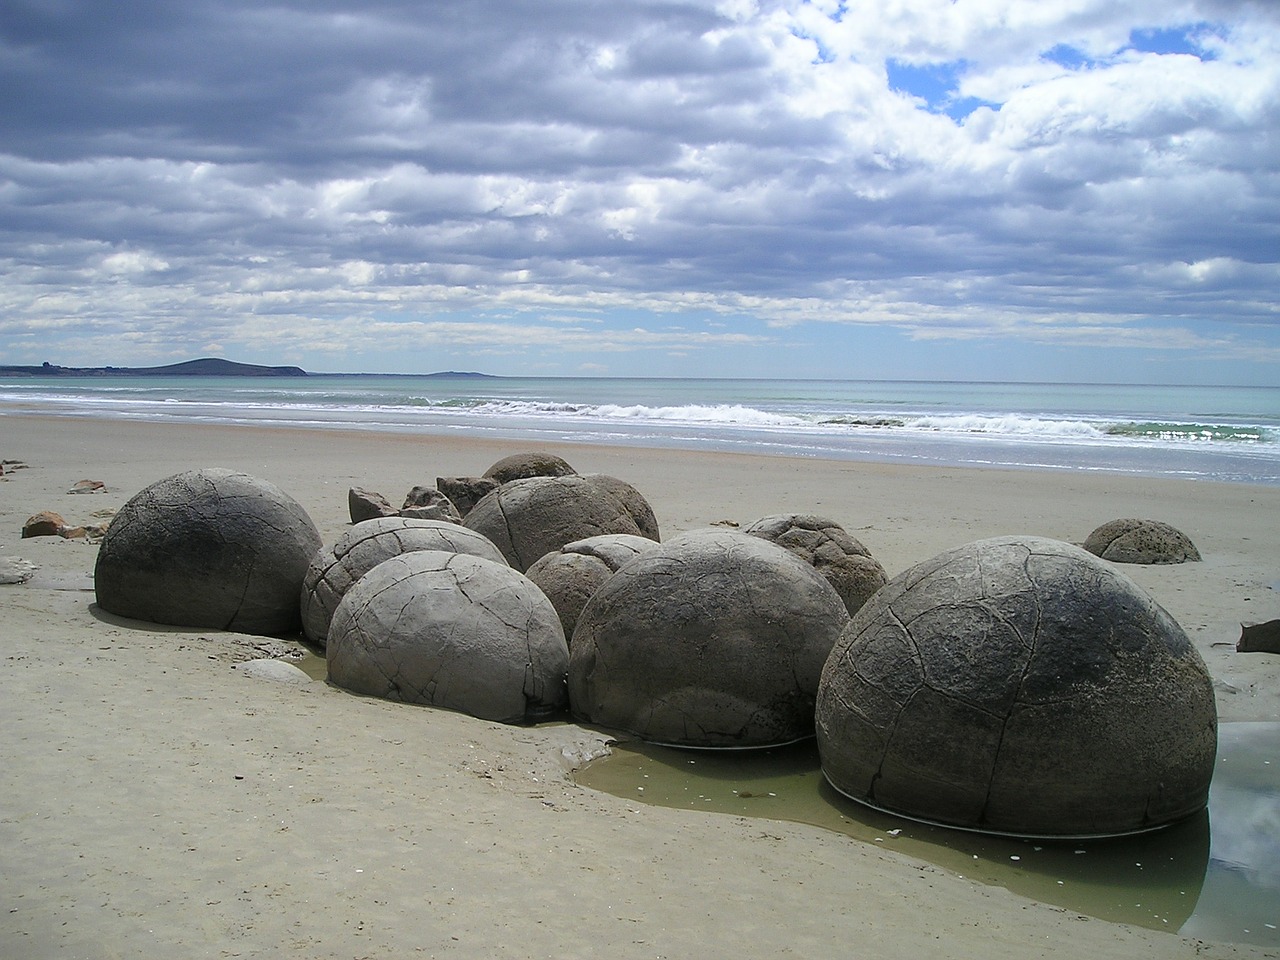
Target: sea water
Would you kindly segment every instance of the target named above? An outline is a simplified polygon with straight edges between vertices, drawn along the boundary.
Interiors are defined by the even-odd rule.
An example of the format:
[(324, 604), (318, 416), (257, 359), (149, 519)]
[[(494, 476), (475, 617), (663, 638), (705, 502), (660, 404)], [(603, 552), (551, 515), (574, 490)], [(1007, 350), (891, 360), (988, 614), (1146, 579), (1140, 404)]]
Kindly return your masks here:
[(1280, 387), (1233, 387), (762, 379), (529, 378), (464, 375), (313, 375), (299, 378), (190, 377), (0, 378), (0, 416), (17, 413), (445, 434), (455, 433), (539, 443), (588, 443), (677, 448), (915, 464), (1110, 472), (1264, 484), (1280, 484)]

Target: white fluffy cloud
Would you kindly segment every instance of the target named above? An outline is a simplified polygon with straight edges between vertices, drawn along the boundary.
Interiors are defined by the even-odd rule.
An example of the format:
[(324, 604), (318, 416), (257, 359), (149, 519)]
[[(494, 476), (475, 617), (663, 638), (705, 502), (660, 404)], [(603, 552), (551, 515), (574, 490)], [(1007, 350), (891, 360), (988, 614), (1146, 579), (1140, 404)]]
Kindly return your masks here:
[[(509, 349), (581, 362), (630, 351), (784, 350), (840, 325), (887, 325), (916, 340), (987, 337), (1034, 344), (1140, 345), (1233, 358), (1277, 359), (1275, 295), (1280, 234), (1280, 19), (1273, 4), (1208, 0), (960, 0), (720, 2), (560, 0), (256, 4), (247, 0), (130, 3), (123, 12), (89, 2), (16, 0), (0, 27), (0, 76), (14, 106), (0, 117), (0, 357), (122, 363), (190, 353), (208, 342), (296, 363), (343, 353), (368, 370), (387, 343), (428, 345), (465, 355)], [(78, 340), (57, 346), (68, 317), (80, 323)]]

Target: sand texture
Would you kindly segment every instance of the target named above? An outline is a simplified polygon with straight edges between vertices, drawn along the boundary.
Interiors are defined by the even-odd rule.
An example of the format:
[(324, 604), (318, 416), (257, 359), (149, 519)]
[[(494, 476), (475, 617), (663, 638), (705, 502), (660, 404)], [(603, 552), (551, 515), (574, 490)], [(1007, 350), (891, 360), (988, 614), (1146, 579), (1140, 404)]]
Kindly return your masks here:
[[(1196, 943), (1173, 935), (1089, 919), (815, 827), (644, 806), (575, 786), (565, 770), (603, 736), (567, 723), (521, 728), (352, 695), (322, 682), (276, 683), (236, 671), (237, 663), (286, 653), (291, 644), (248, 635), (147, 625), (110, 616), (93, 606), (94, 543), (58, 537), (19, 539), (23, 521), (41, 510), (59, 511), (70, 525), (88, 524), (157, 479), (195, 467), (226, 466), (269, 480), (303, 505), (330, 546), (348, 527), (347, 490), (357, 484), (393, 500), (437, 477), (476, 475), (523, 444), (488, 440), (5, 416), (0, 419), (0, 458), (25, 462), (0, 478), (0, 557), (36, 564), (31, 581), (0, 586), (0, 958), (156, 958), (657, 957), (1112, 958), (1266, 956), (1258, 946)], [(836, 519), (868, 548), (891, 576), (942, 551), (978, 538), (1020, 533), (1081, 543), (1097, 525), (1119, 517), (1146, 517), (1170, 523), (1192, 538), (1203, 562), (1123, 569), (1179, 620), (1209, 665), (1221, 720), (1280, 720), (1280, 654), (1236, 654), (1241, 623), (1280, 617), (1280, 488), (1063, 473), (932, 469), (564, 444), (551, 449), (583, 472), (607, 473), (631, 482), (652, 504), (665, 536), (722, 520), (747, 525), (771, 513), (816, 513)], [(105, 482), (102, 494), (67, 493), (82, 478)]]

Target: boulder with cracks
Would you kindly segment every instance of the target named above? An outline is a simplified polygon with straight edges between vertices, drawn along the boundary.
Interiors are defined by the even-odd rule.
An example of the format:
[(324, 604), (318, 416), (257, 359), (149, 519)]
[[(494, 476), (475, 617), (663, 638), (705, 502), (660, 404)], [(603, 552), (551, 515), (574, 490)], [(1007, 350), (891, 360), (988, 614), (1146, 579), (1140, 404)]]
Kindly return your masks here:
[(528, 568), (527, 575), (548, 597), (557, 611), (567, 638), (571, 638), (581, 611), (594, 593), (624, 564), (657, 546), (654, 540), (639, 536), (626, 534), (606, 534), (576, 541), (545, 555)]
[(867, 548), (834, 520), (814, 515), (786, 514), (762, 518), (749, 526), (744, 532), (776, 543), (811, 565), (834, 587), (843, 600), (850, 615), (855, 614), (872, 594), (888, 581), (882, 565), (873, 558)]
[(1200, 561), (1202, 556), (1189, 537), (1174, 527), (1161, 521), (1131, 518), (1111, 520), (1093, 530), (1083, 544), (1086, 551), (1113, 562), (1139, 564), (1170, 564)]
[(535, 722), (565, 710), (568, 651), (559, 620), (549, 601), (526, 577), (507, 566), (465, 554), (421, 550), (388, 559), (369, 572), (348, 591), (333, 616), (326, 652), (329, 680), (346, 690), (391, 700), (447, 708), (484, 719), (509, 723)]
[(814, 698), (822, 665), (849, 617), (835, 590), (811, 568), (774, 543), (733, 531), (699, 530), (679, 536), (623, 565), (592, 597), (580, 614), (570, 647), (570, 698), (573, 715), (584, 721), (623, 730), (649, 741), (681, 746), (717, 748), (766, 747), (812, 736)]
[(890, 580), (854, 617), (824, 667), (815, 712), (823, 772), (834, 787), (857, 801), (916, 818), (985, 831), (1046, 837), (1124, 834), (1152, 829), (1203, 810), (1215, 761), (1217, 720), (1212, 681), (1199, 655), (1175, 620), (1122, 573), (1075, 546), (1042, 538), (1010, 537), (975, 542), (942, 554)]
[(104, 610), (123, 617), (173, 625), (216, 628), (262, 635), (289, 633), (300, 628), (299, 592), (309, 562), (321, 545), (320, 535), (304, 508), (273, 484), (233, 470), (211, 468), (182, 473), (154, 483), (131, 498), (112, 519), (99, 549), (94, 576), (97, 602)]

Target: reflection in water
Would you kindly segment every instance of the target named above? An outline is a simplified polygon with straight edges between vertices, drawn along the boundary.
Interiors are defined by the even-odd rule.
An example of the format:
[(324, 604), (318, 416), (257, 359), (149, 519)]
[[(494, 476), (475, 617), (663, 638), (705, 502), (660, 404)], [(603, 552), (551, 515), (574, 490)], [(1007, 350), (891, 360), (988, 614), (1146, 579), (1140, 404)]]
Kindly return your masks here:
[(1022, 895), (1101, 918), (1209, 938), (1280, 945), (1276, 914), (1280, 897), (1280, 730), (1280, 724), (1222, 724), (1219, 763), (1212, 790), (1209, 811), (1154, 833), (1106, 840), (1034, 841), (958, 831), (902, 819), (858, 805), (833, 790), (822, 777), (814, 742), (754, 752), (683, 751), (634, 743), (619, 744), (611, 757), (590, 764), (576, 774), (579, 784), (623, 797), (665, 806), (809, 823), (885, 846), (981, 882), (1003, 886)]

